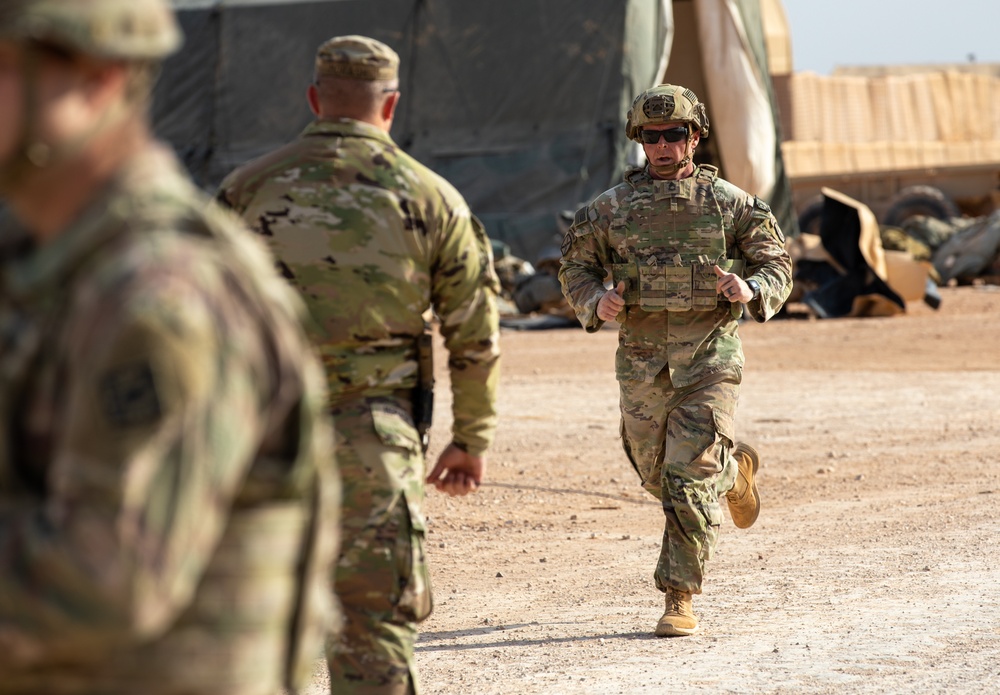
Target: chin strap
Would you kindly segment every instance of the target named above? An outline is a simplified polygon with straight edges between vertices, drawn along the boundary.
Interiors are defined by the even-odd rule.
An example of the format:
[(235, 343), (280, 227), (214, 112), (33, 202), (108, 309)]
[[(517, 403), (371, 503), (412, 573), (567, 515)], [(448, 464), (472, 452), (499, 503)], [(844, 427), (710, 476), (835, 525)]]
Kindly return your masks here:
[(654, 166), (650, 163), (650, 169), (659, 176), (663, 178), (669, 178), (685, 168), (692, 160), (690, 154), (680, 161), (668, 166)]
[(674, 175), (688, 166), (692, 162), (694, 150), (692, 146), (693, 138), (693, 132), (691, 132), (688, 138), (684, 158), (673, 164), (666, 166), (657, 166), (649, 165), (651, 170), (659, 176), (666, 178)]

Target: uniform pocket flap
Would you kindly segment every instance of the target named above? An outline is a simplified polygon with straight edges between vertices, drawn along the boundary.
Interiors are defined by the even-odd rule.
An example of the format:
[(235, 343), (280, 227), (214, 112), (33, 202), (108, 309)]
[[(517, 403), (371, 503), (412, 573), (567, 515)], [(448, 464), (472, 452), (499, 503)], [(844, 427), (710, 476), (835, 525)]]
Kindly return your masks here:
[(734, 419), (732, 415), (724, 411), (717, 409), (712, 409), (712, 415), (717, 433), (728, 439), (731, 447), (735, 442), (735, 428)]
[(388, 400), (373, 400), (369, 404), (376, 433), (384, 445), (404, 448), (413, 451), (420, 450), (420, 439), (409, 412), (398, 404)]

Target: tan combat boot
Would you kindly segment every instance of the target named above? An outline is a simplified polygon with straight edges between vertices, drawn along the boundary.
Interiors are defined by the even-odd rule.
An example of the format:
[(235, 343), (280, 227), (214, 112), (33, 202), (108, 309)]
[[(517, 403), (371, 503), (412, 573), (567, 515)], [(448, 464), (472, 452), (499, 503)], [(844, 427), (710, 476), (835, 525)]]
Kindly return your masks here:
[(743, 529), (751, 527), (757, 519), (760, 511), (760, 500), (755, 478), (759, 465), (759, 455), (753, 448), (743, 442), (737, 443), (733, 451), (733, 455), (738, 464), (738, 472), (734, 486), (726, 495), (732, 520), (737, 527)]
[(666, 592), (666, 608), (665, 612), (658, 622), (655, 631), (655, 636), (685, 636), (695, 634), (698, 628), (698, 621), (693, 612), (692, 601), (692, 593), (669, 587)]

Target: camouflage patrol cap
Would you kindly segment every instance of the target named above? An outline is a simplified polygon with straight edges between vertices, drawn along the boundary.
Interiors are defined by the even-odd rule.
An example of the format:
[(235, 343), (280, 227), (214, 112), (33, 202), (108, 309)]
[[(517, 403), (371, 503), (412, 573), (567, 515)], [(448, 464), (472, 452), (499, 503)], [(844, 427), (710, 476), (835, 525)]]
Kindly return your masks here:
[(3, 0), (0, 4), (0, 37), (7, 39), (37, 41), (52, 44), (74, 52), (115, 60), (159, 60), (174, 52), (182, 43), (182, 36), (173, 11), (166, 0)]
[(629, 139), (639, 142), (641, 131), (644, 125), (675, 122), (692, 123), (704, 138), (708, 135), (709, 123), (705, 106), (691, 90), (681, 86), (662, 84), (641, 93), (635, 98), (627, 114), (626, 134)]
[(373, 81), (390, 81), (398, 78), (399, 56), (393, 49), (383, 43), (368, 37), (356, 35), (334, 37), (322, 44), (317, 51), (315, 68), (316, 76), (328, 76)]

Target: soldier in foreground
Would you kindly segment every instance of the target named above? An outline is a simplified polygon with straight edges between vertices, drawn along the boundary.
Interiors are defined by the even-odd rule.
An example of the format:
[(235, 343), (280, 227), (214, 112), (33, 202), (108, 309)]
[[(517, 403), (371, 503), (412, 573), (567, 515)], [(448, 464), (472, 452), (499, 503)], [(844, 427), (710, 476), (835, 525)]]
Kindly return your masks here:
[(0, 694), (263, 695), (305, 684), (333, 614), (326, 577), (336, 554), (336, 506), (339, 502), (322, 372), (300, 325), (300, 302), (275, 274), (272, 259), (242, 224), (194, 190), (169, 151), (152, 141), (146, 111), (156, 64), (178, 46), (181, 37), (166, 0), (4, 0), (0, 5), (0, 194), (30, 241), (3, 257), (0, 276)]
[[(621, 322), (616, 368), (620, 388), (622, 444), (645, 489), (661, 500), (665, 516), (664, 539), (654, 575), (657, 588), (666, 594), (666, 609), (654, 630), (657, 636), (691, 635), (698, 629), (691, 596), (702, 591), (705, 567), (716, 545), (722, 518), (719, 496), (725, 494), (734, 523), (742, 529), (753, 525), (761, 504), (755, 479), (760, 457), (752, 447), (736, 442), (734, 423), (744, 360), (737, 329), (744, 303), (753, 319), (763, 322), (779, 311), (791, 288), (791, 267), (776, 220), (764, 202), (717, 177), (717, 169), (693, 164), (693, 152), (709, 127), (705, 107), (689, 89), (663, 84), (637, 95), (627, 116), (626, 135), (642, 144), (649, 164), (625, 174), (625, 180), (579, 211), (563, 242), (560, 278), (564, 292), (586, 331), (595, 332), (608, 320)], [(606, 267), (611, 269), (613, 289), (605, 289)]]
[(334, 37), (319, 48), (308, 101), (317, 118), (296, 141), (233, 173), (224, 181), (218, 198), (238, 211), (271, 244), (284, 275), (301, 291), (312, 315), (314, 335), (327, 370), (337, 438), (337, 455), (344, 481), (343, 546), (336, 574), (336, 590), (347, 620), (342, 638), (331, 640), (327, 652), (333, 694), (399, 695), (418, 692), (413, 652), (418, 623), (430, 615), (432, 600), (424, 553), (424, 466), (421, 428), (429, 424), (431, 366), (419, 344), (425, 341), (425, 315), (434, 307), (449, 355), (454, 421), (452, 439), (425, 480), (451, 495), (463, 495), (478, 489), (496, 424), (495, 395), (499, 372), (497, 282), (488, 239), (459, 193), (448, 183), (399, 149), (388, 135), (398, 99), (398, 56), (388, 46), (363, 36)]

